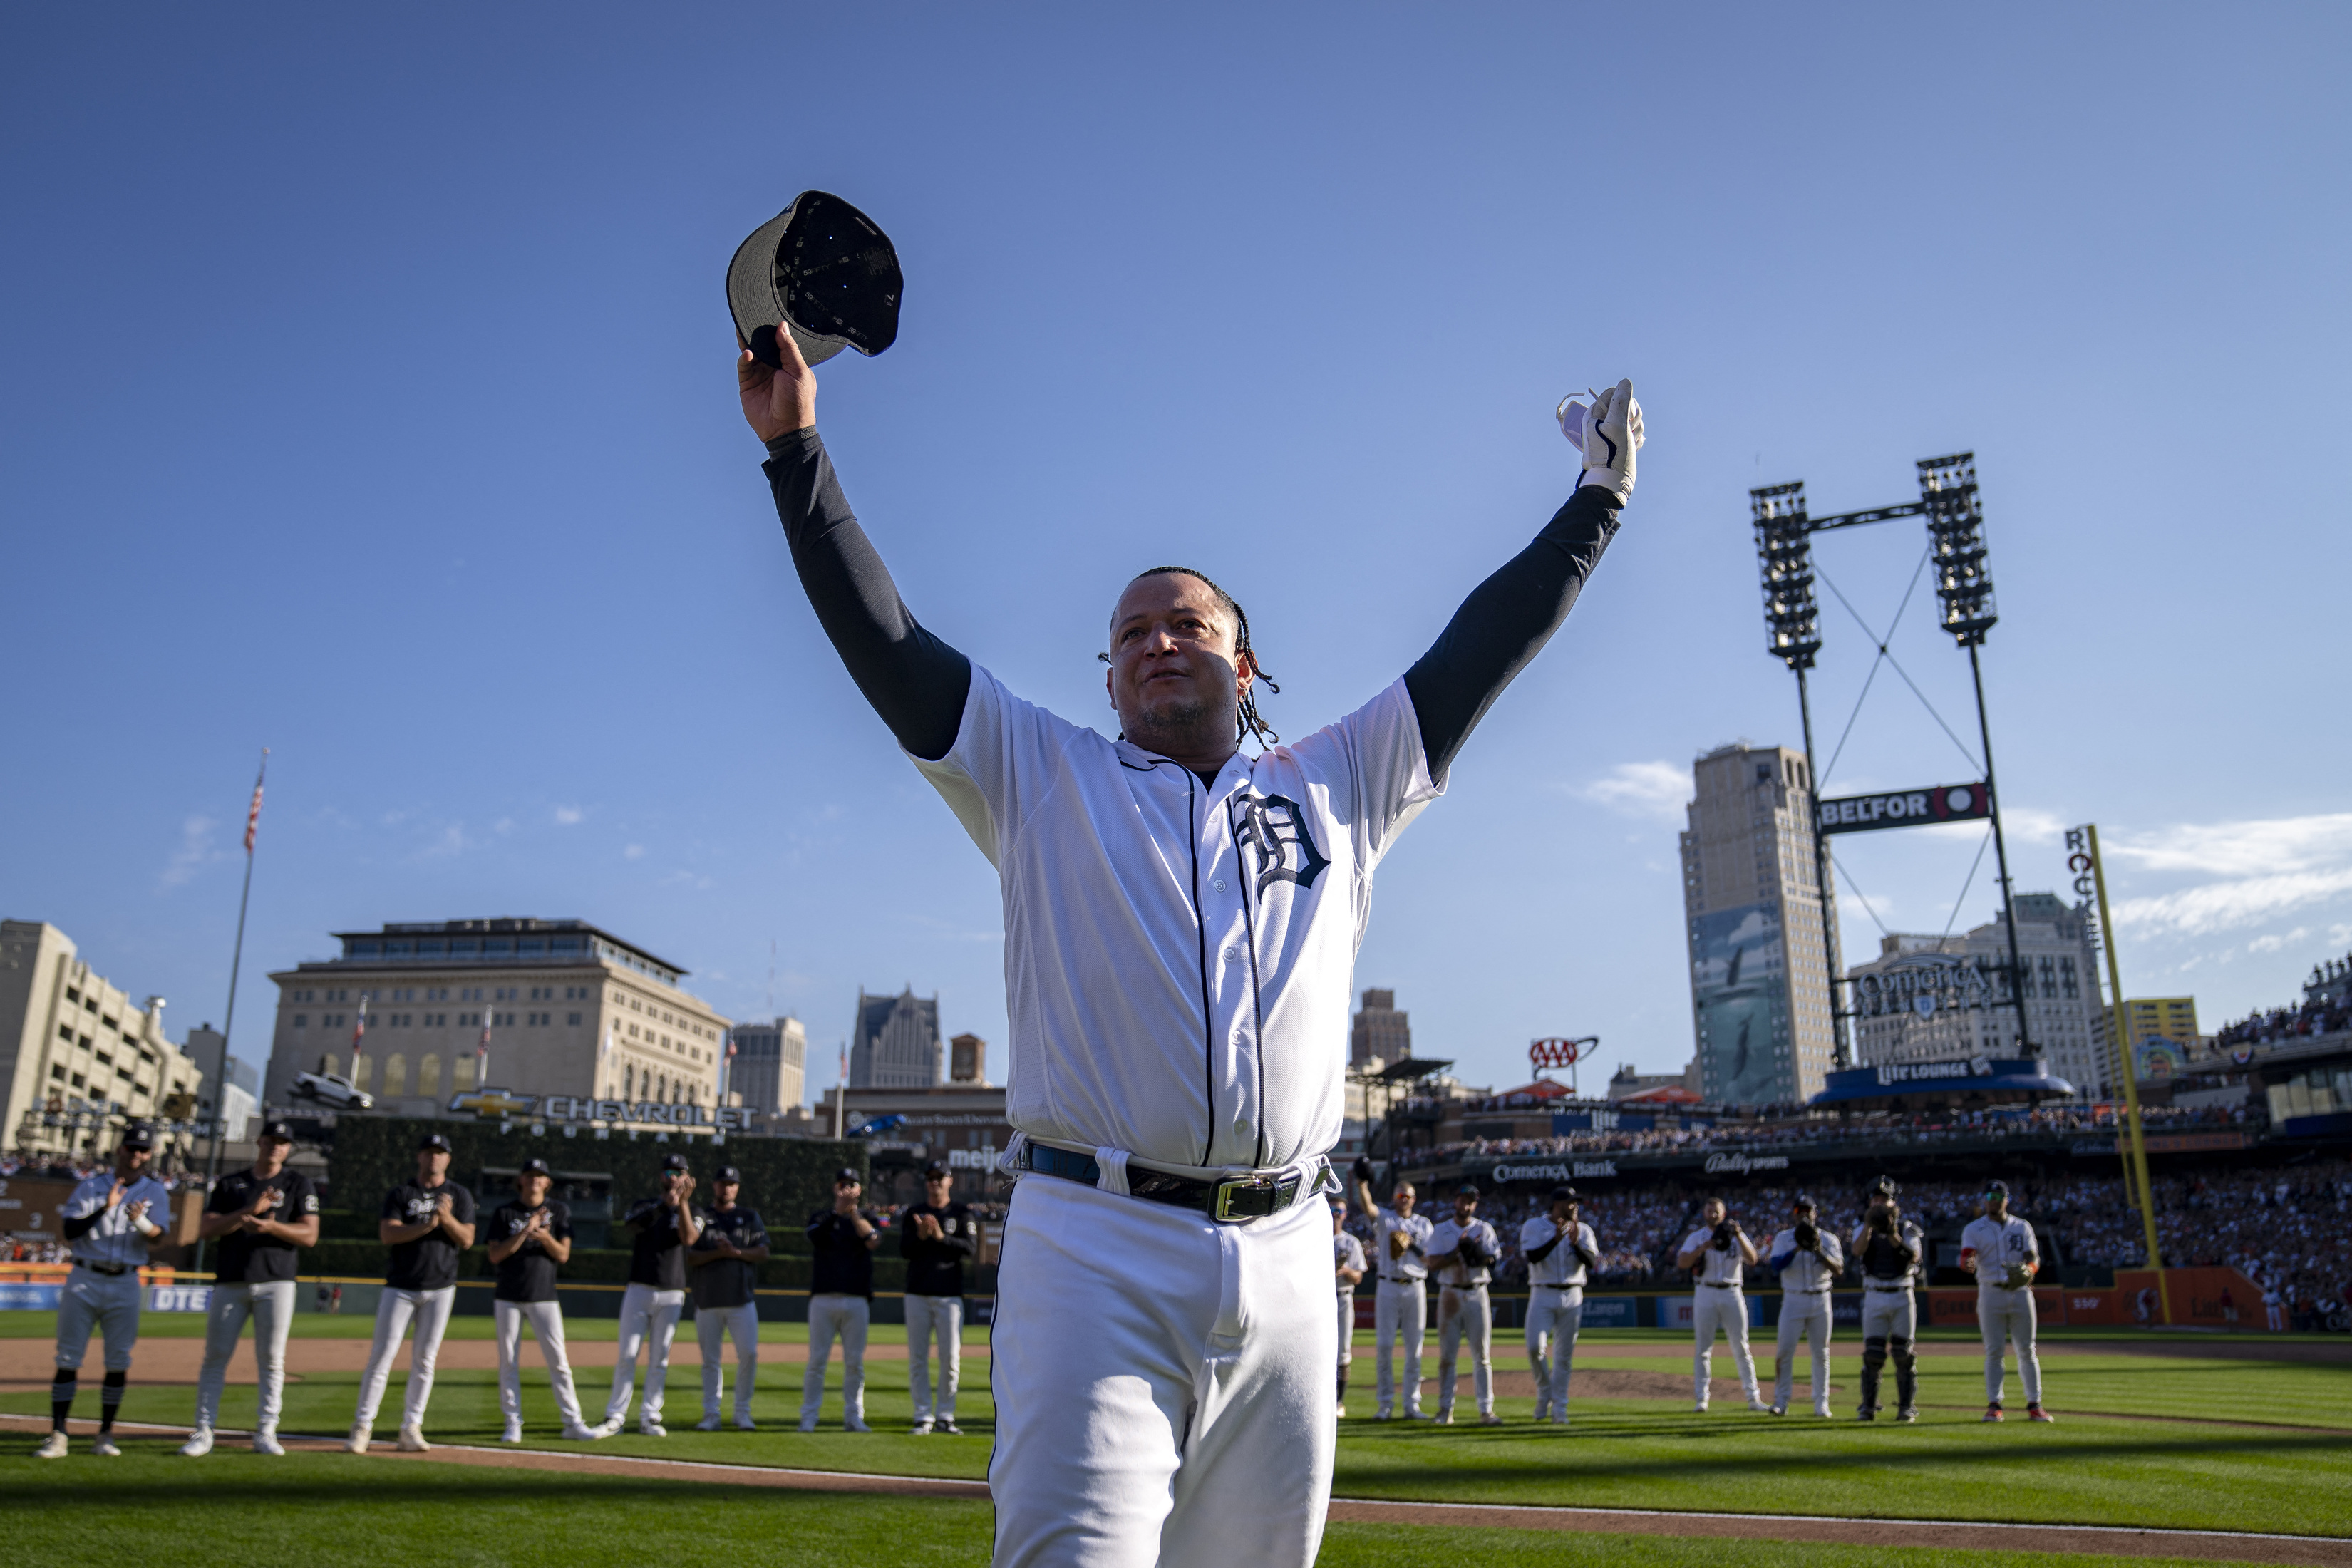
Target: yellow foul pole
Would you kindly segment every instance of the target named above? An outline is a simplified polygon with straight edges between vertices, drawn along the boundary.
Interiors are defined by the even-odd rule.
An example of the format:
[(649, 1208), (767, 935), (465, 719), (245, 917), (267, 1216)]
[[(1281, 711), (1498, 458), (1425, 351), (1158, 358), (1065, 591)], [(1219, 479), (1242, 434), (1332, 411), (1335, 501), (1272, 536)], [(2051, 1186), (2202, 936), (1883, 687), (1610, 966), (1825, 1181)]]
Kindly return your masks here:
[(2137, 1091), (2137, 1068), (2129, 1033), (2129, 1016), (2121, 983), (2115, 930), (2110, 912), (2095, 825), (2087, 825), (2080, 830), (2081, 846), (2075, 848), (2075, 858), (2084, 860), (2094, 886), (2113, 1006), (2110, 1033), (2116, 1046), (2126, 1102), (2128, 1145), (2127, 1183), (2142, 1213), (2147, 1267), (2156, 1273), (2158, 1302), (2164, 1322), (2171, 1321), (2154, 1210), (2154, 1197), (2147, 1163), (2141, 1110)]

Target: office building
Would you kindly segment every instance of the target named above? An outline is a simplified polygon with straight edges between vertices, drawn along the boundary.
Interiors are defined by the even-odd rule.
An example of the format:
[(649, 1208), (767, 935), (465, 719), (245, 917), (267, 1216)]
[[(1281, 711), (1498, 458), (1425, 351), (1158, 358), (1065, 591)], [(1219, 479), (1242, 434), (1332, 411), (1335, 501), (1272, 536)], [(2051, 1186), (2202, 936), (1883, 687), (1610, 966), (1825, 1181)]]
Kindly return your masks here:
[(248, 1125), (258, 1110), (259, 1076), (250, 1064), (227, 1054), (226, 1037), (207, 1022), (189, 1030), (184, 1048), (203, 1075), (194, 1110), (197, 1118), (208, 1121), (217, 1117), (223, 1124), (224, 1142), (240, 1142), (248, 1137)]
[(20, 1153), (100, 1157), (114, 1146), (114, 1129), (129, 1119), (162, 1119), (177, 1095), (192, 1105), (204, 1082), (198, 1067), (164, 1032), (162, 996), (148, 996), (140, 1004), (79, 958), (77, 945), (58, 928), (40, 921), (0, 921), (0, 1145)]
[(1393, 989), (1367, 989), (1361, 993), (1360, 1005), (1351, 1023), (1349, 1067), (1360, 1069), (1373, 1064), (1398, 1060), (1412, 1056), (1412, 1042), (1408, 1014), (1394, 1007)]
[(938, 998), (918, 999), (909, 985), (900, 995), (893, 996), (859, 993), (856, 1022), (852, 1038), (849, 1087), (853, 1089), (928, 1089), (943, 1083), (944, 1048), (940, 1030)]
[(805, 1097), (806, 1040), (803, 1026), (796, 1017), (783, 1016), (768, 1023), (737, 1024), (730, 1033), (735, 1052), (728, 1073), (727, 1090), (733, 1102), (763, 1113), (778, 1113), (803, 1105)]
[[(625, 1101), (715, 1106), (727, 1020), (680, 986), (687, 971), (582, 920), (498, 918), (388, 924), (378, 931), (335, 933), (341, 955), (271, 973), (280, 995), (264, 1092), (266, 1104), (285, 1109), (297, 1074), (314, 1071), (344, 1076), (376, 1097), (377, 1111), (431, 1116), (458, 1095), (492, 1086), (522, 1096), (591, 1096)], [(477, 1083), (477, 1052), (488, 1029), (487, 1071)], [(352, 1049), (364, 1001), (366, 1028), (358, 1055)]]
[(985, 1067), (986, 1041), (974, 1034), (965, 1033), (952, 1037), (950, 1042), (950, 1080), (952, 1084), (984, 1087), (988, 1084)]
[[(2126, 1037), (2137, 1056), (2137, 1077), (2142, 1080), (2169, 1076), (2203, 1052), (2205, 1043), (2199, 1031), (2194, 997), (2185, 996), (2127, 1000), (2125, 1005), (2128, 1028)], [(2122, 1094), (2119, 1060), (2112, 1040), (2113, 1007), (2102, 1009), (2096, 1020), (2101, 1067), (2113, 1082), (2113, 1095)]]
[(1735, 1104), (1792, 1104), (1820, 1093), (1833, 1061), (1835, 1041), (1827, 963), (1837, 935), (1833, 910), (1826, 925), (1816, 874), (1811, 783), (1802, 753), (1781, 747), (1751, 747), (1743, 742), (1719, 747), (1695, 763), (1695, 793), (1680, 843), (1700, 1092), (1706, 1100)]

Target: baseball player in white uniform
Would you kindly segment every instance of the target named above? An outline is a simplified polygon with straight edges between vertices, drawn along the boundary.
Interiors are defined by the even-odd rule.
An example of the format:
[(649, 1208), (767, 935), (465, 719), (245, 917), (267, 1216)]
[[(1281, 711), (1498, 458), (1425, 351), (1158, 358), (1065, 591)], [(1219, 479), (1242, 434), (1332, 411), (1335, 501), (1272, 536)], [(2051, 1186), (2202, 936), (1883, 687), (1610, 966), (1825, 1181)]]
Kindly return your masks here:
[(1811, 1196), (1800, 1194), (1791, 1203), (1791, 1226), (1775, 1234), (1768, 1248), (1768, 1268), (1778, 1276), (1783, 1287), (1777, 1342), (1773, 1415), (1784, 1416), (1791, 1400), (1796, 1352), (1801, 1339), (1809, 1344), (1811, 1365), (1814, 1415), (1831, 1416), (1829, 1346), (1832, 1330), (1832, 1290), (1843, 1265), (1843, 1248), (1834, 1233), (1819, 1230), (1817, 1204)]
[(1703, 1225), (1685, 1238), (1677, 1256), (1678, 1266), (1694, 1273), (1696, 1286), (1693, 1316), (1695, 1338), (1694, 1383), (1696, 1412), (1708, 1410), (1713, 1342), (1719, 1330), (1729, 1343), (1750, 1411), (1765, 1413), (1770, 1408), (1762, 1401), (1748, 1342), (1748, 1305), (1744, 1294), (1743, 1266), (1759, 1262), (1761, 1256), (1720, 1199), (1709, 1198), (1702, 1209)]
[(101, 1458), (121, 1455), (111, 1434), (123, 1395), (140, 1325), (141, 1268), (167, 1232), (160, 1218), (169, 1215), (169, 1190), (147, 1170), (154, 1154), (152, 1131), (142, 1124), (126, 1127), (111, 1171), (83, 1179), (61, 1209), (64, 1232), (72, 1248), (72, 1266), (58, 1301), (52, 1399), (52, 1429), (36, 1453), (41, 1458), (60, 1458), (68, 1453), (68, 1424), (81, 1364), (93, 1327), (103, 1335), (105, 1373), (101, 1393), (100, 1428), (91, 1451)]
[(1475, 1216), (1480, 1194), (1475, 1184), (1465, 1184), (1456, 1194), (1453, 1215), (1434, 1226), (1427, 1248), (1432, 1266), (1437, 1269), (1440, 1289), (1438, 1319), (1441, 1347), (1437, 1423), (1453, 1424), (1457, 1378), (1457, 1354), (1465, 1339), (1472, 1353), (1474, 1387), (1482, 1426), (1501, 1424), (1494, 1411), (1491, 1359), (1492, 1319), (1488, 1289), (1492, 1267), (1501, 1255), (1501, 1241), (1491, 1224)]
[(1337, 1295), (1338, 1358), (1336, 1414), (1339, 1418), (1345, 1419), (1348, 1376), (1352, 1359), (1353, 1336), (1355, 1330), (1355, 1289), (1367, 1270), (1367, 1258), (1360, 1240), (1345, 1229), (1346, 1205), (1342, 1203), (1333, 1205), (1334, 1267)]
[(1864, 1349), (1859, 1419), (1875, 1420), (1883, 1370), (1890, 1357), (1895, 1366), (1898, 1405), (1895, 1419), (1906, 1424), (1916, 1420), (1916, 1309), (1915, 1288), (1925, 1248), (1921, 1227), (1900, 1215), (1896, 1183), (1882, 1175), (1873, 1186), (1864, 1218), (1852, 1236), (1848, 1248), (1861, 1267), (1864, 1286), (1862, 1316)]
[(2041, 1377), (2036, 1347), (2036, 1311), (2031, 1287), (2040, 1264), (2037, 1240), (2031, 1224), (2009, 1212), (2010, 1191), (2004, 1181), (1990, 1181), (1983, 1194), (1984, 1212), (1962, 1230), (1961, 1267), (1974, 1273), (1979, 1286), (1978, 1314), (1985, 1350), (1986, 1423), (2003, 1420), (2003, 1356), (2006, 1344), (2012, 1342), (2032, 1422), (2053, 1422), (2041, 1403)]
[(1575, 1347), (1581, 1325), (1584, 1289), (1601, 1257), (1592, 1226), (1580, 1220), (1580, 1197), (1573, 1187), (1562, 1185), (1550, 1191), (1548, 1212), (1523, 1222), (1519, 1243), (1529, 1268), (1530, 1296), (1526, 1328), (1526, 1346), (1537, 1389), (1535, 1420), (1569, 1424), (1569, 1391)]
[(1392, 1192), (1392, 1207), (1383, 1208), (1372, 1203), (1369, 1160), (1358, 1159), (1355, 1171), (1358, 1201), (1375, 1223), (1374, 1265), (1378, 1270), (1375, 1299), (1377, 1421), (1393, 1420), (1397, 1410), (1394, 1355), (1400, 1337), (1403, 1342), (1402, 1410), (1406, 1420), (1420, 1420), (1421, 1364), (1428, 1313), (1426, 1247), (1434, 1227), (1426, 1215), (1416, 1214), (1417, 1191), (1412, 1183), (1399, 1180)]
[[(991, 1468), (997, 1563), (1308, 1563), (1319, 1547), (1337, 1432), (1327, 1396), (1336, 1352), (1320, 1203), (1345, 1107), (1343, 1037), (1375, 868), (1415, 816), (1441, 793), (1454, 757), (1480, 715), (1558, 626), (1617, 526), (1642, 430), (1629, 383), (1562, 413), (1584, 451), (1583, 482), (1537, 540), (1476, 589), (1427, 655), (1350, 716), (1286, 745), (1256, 712), (1262, 668), (1239, 605), (1198, 571), (1153, 567), (1129, 582), (1109, 616), (1105, 697), (1119, 721), (1117, 741), (1033, 705), (915, 621), (847, 506), (814, 424), (814, 378), (787, 333), (774, 370), (742, 350), (738, 381), (803, 589), (854, 679), (1001, 877), (1011, 1031), (1006, 1169), (1019, 1177), (1004, 1225), (992, 1369), (999, 1426)], [(1010, 605), (982, 610), (974, 624), (1003, 624)]]

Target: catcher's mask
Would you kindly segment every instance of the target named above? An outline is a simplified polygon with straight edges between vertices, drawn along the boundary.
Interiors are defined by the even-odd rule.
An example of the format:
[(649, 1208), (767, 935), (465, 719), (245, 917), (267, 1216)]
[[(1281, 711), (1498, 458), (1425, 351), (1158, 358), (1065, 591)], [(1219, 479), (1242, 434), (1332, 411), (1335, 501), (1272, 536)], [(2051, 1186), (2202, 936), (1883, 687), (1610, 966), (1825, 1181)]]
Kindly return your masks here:
[(870, 357), (889, 348), (897, 334), (904, 277), (894, 247), (879, 226), (850, 203), (828, 193), (808, 190), (743, 241), (728, 267), (727, 291), (736, 330), (760, 363), (781, 366), (774, 335), (780, 327), (790, 331), (807, 363), (817, 364), (849, 346)]

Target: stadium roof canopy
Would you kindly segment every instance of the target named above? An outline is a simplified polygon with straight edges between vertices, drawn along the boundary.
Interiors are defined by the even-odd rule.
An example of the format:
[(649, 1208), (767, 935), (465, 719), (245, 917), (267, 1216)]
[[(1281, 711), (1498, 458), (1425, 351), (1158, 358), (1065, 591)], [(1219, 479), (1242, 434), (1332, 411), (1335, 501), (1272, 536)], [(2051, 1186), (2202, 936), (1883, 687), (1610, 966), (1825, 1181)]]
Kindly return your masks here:
[(1815, 1109), (1885, 1109), (1890, 1110), (1964, 1109), (1999, 1103), (2024, 1103), (2073, 1097), (2074, 1085), (2048, 1074), (2043, 1058), (1997, 1058), (1979, 1056), (1954, 1060), (1894, 1063), (1829, 1072), (1824, 1090), (1808, 1103)]

